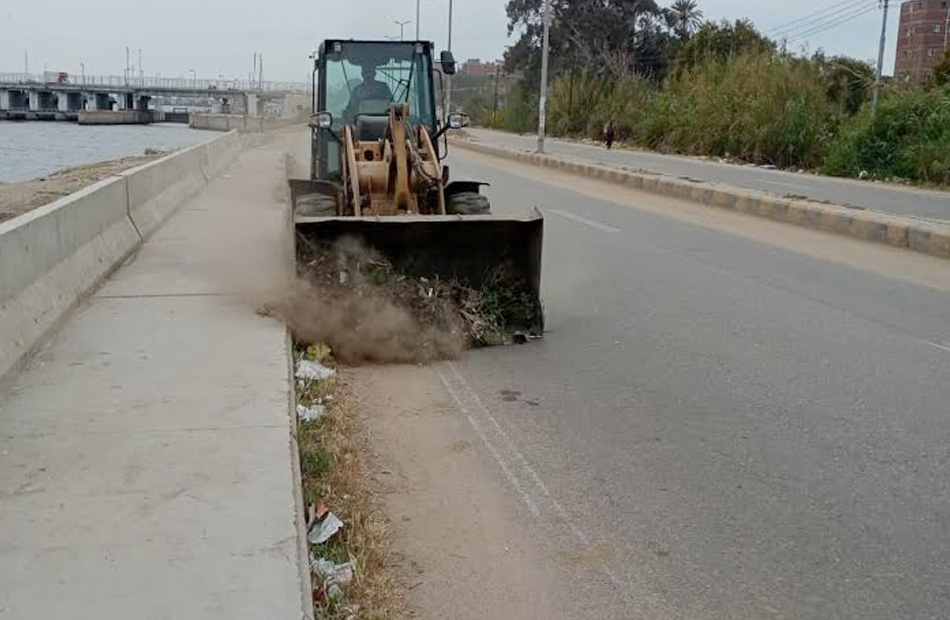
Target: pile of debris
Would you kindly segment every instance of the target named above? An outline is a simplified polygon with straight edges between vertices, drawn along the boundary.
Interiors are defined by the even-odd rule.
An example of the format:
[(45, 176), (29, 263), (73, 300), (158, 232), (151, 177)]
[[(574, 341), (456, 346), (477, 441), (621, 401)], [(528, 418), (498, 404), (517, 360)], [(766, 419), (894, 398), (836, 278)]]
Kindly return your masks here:
[[(351, 239), (344, 239), (332, 246), (305, 248), (298, 263), (298, 275), (313, 294), (318, 295), (330, 305), (345, 310), (345, 323), (331, 333), (320, 333), (344, 361), (425, 361), (455, 357), (466, 347), (492, 346), (522, 342), (527, 338), (511, 328), (511, 317), (539, 317), (543, 310), (525, 282), (519, 280), (511, 266), (500, 265), (487, 274), (477, 288), (463, 281), (411, 276), (392, 264), (387, 258)], [(410, 360), (392, 359), (351, 360), (345, 343), (333, 340), (345, 339), (347, 333), (359, 333), (365, 336), (402, 341), (400, 330), (407, 331), (423, 350), (415, 352)]]

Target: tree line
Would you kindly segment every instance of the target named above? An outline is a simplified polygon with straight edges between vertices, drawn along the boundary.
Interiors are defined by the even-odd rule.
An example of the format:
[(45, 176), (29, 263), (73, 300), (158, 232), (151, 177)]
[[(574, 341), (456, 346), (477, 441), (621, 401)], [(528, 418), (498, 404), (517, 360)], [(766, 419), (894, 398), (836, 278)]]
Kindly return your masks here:
[[(876, 115), (870, 110), (875, 78), (873, 67), (866, 61), (818, 52), (806, 55), (788, 50), (783, 43), (766, 37), (748, 20), (716, 23), (706, 21), (696, 0), (677, 0), (665, 8), (652, 0), (552, 0), (548, 126), (553, 135), (601, 139), (605, 123), (614, 121), (621, 141), (665, 152), (714, 156), (788, 168), (820, 169), (829, 174), (950, 184), (950, 55), (938, 66), (927, 89), (892, 83), (885, 89)], [(543, 0), (510, 0), (507, 5), (509, 35), (518, 32), (517, 41), (506, 52), (503, 69), (511, 84), (496, 110), (490, 83), (465, 104), (476, 123), (524, 133), (536, 130)]]

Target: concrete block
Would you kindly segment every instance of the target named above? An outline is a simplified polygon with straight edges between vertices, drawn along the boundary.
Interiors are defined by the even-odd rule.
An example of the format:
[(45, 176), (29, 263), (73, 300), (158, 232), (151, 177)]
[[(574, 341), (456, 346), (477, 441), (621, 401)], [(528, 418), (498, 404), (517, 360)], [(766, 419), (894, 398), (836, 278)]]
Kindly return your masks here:
[(718, 207), (734, 209), (738, 198), (734, 192), (720, 189), (711, 189), (710, 194), (711, 204)]
[(866, 215), (852, 218), (850, 236), (864, 240), (879, 243), (885, 243), (887, 234), (887, 223), (883, 218)]
[(782, 200), (777, 200), (772, 203), (770, 211), (768, 214), (761, 214), (771, 219), (784, 222), (787, 221), (787, 215), (790, 204), (788, 201)]
[(929, 228), (923, 225), (914, 225), (909, 227), (908, 232), (908, 247), (912, 250), (919, 252), (930, 253), (931, 231)]
[(197, 145), (140, 167), (121, 173), (128, 182), (130, 216), (143, 237), (148, 237), (175, 211), (180, 204), (197, 193), (207, 182), (202, 166), (207, 154), (206, 145)]
[(929, 254), (944, 258), (950, 258), (950, 228), (943, 227), (942, 229), (936, 230), (932, 230), (930, 234), (930, 241)]
[(749, 208), (748, 206), (753, 199), (751, 196), (745, 195), (737, 195), (736, 200), (733, 206), (733, 209), (739, 212), (745, 212)]
[(204, 171), (207, 178), (210, 179), (217, 176), (233, 162), (241, 148), (241, 140), (240, 135), (237, 131), (232, 131), (219, 138), (214, 139), (206, 143), (206, 162)]
[(800, 226), (804, 226), (807, 215), (808, 208), (805, 203), (797, 202), (790, 202), (786, 214), (786, 222)]
[(141, 244), (141, 238), (129, 218), (125, 178), (113, 178), (96, 184), (0, 225), (0, 376), (9, 372), (75, 304), (133, 252)]
[(909, 226), (904, 222), (893, 220), (887, 223), (885, 242), (889, 245), (896, 247), (904, 248), (908, 247), (909, 230)]

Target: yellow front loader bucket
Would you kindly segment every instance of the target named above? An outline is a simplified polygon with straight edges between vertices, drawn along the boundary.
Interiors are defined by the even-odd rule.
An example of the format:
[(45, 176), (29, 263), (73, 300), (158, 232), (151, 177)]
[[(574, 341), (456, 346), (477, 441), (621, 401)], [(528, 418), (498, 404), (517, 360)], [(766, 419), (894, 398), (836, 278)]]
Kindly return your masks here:
[(535, 209), (522, 217), (492, 215), (407, 215), (368, 217), (339, 216), (331, 217), (296, 216), (295, 221), (298, 270), (305, 269), (318, 253), (331, 253), (343, 243), (357, 243), (385, 258), (394, 273), (424, 282), (445, 282), (478, 292), (485, 306), (489, 306), (497, 328), (511, 337), (509, 341), (520, 342), (543, 336), (544, 318), (540, 296), (543, 220), (542, 214)]

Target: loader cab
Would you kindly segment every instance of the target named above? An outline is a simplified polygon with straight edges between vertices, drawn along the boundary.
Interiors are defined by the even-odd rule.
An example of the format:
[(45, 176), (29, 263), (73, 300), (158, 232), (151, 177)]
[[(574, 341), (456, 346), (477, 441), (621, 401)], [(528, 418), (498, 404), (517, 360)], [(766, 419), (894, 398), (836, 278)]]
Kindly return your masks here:
[[(315, 96), (313, 113), (318, 119), (313, 129), (311, 178), (337, 182), (340, 178), (339, 135), (345, 125), (353, 126), (359, 140), (373, 140), (382, 138), (387, 126), (389, 106), (395, 102), (408, 102), (410, 107), (410, 125), (425, 125), (434, 137), (442, 127), (436, 112), (436, 92), (431, 42), (392, 42), (340, 40), (327, 40), (320, 47), (315, 64)], [(454, 72), (454, 61), (450, 67), (444, 65), (450, 57), (441, 59), (447, 73)]]

